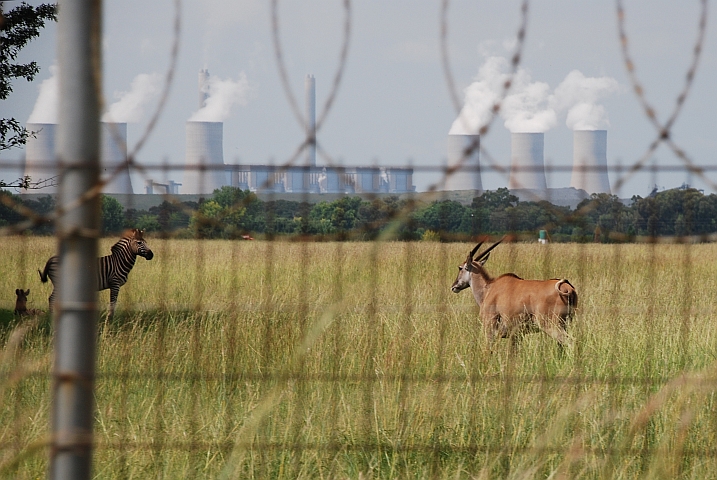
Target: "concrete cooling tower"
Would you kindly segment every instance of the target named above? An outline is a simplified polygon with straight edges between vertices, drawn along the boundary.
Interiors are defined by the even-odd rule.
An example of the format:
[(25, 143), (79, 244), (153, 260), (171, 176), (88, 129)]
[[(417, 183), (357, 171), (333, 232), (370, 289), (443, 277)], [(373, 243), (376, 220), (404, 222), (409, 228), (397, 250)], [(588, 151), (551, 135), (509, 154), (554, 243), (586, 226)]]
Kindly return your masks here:
[(127, 123), (107, 123), (103, 122), (101, 126), (101, 178), (109, 182), (103, 187), (103, 193), (120, 194), (132, 194), (133, 192), (130, 176), (129, 168), (126, 163), (127, 155)]
[(209, 194), (227, 183), (223, 158), (223, 122), (208, 122), (186, 121), (186, 150), (185, 167), (181, 191), (184, 194)]
[(574, 130), (573, 135), (573, 168), (571, 180), (571, 187), (584, 190), (589, 194), (596, 193), (611, 193), (607, 169), (606, 149), (607, 143), (607, 130)]
[(544, 133), (511, 133), (511, 167), (509, 183), (509, 189), (527, 189), (535, 191), (540, 196), (540, 192), (547, 193), (547, 187), (544, 169)]
[(482, 185), (480, 169), (480, 153), (479, 149), (480, 143), (480, 137), (477, 135), (449, 134), (447, 140), (447, 148), (448, 168), (457, 165), (463, 160), (462, 166), (446, 179), (444, 190), (475, 190), (482, 191)]
[[(58, 173), (57, 157), (55, 151), (55, 138), (57, 130), (57, 124), (37, 123), (29, 123), (25, 126), (28, 131), (35, 132), (35, 138), (28, 136), (25, 148), (25, 165), (23, 175), (31, 177), (31, 183), (36, 183), (56, 177)], [(56, 187), (46, 187), (39, 190), (23, 190), (22, 193), (42, 193), (53, 194), (57, 193), (58, 188)], [(59, 180), (55, 179), (54, 184), (57, 185)]]

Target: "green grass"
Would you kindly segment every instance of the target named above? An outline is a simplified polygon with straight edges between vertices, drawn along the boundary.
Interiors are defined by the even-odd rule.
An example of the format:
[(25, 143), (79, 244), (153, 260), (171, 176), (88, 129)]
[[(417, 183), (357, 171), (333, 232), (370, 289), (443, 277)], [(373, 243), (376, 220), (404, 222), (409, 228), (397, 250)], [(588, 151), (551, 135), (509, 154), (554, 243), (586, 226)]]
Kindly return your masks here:
[[(553, 340), (540, 334), (526, 336), (515, 353), (504, 340), (494, 355), (488, 355), (472, 295), (448, 290), (470, 245), (427, 243), (292, 243), (149, 240), (156, 256), (150, 263), (140, 258), (120, 294), (117, 315), (112, 322), (99, 321), (94, 472), (97, 478), (713, 478), (717, 471), (716, 360), (717, 245), (503, 245), (495, 250), (486, 266), (493, 275), (510, 271), (526, 278), (568, 277), (580, 295), (579, 311), (569, 330), (576, 345), (561, 356)], [(0, 263), (0, 320), (4, 350), (0, 397), (0, 473), (6, 478), (37, 478), (45, 475), (49, 454), (46, 446), (50, 406), (51, 324), (45, 317), (18, 340), (11, 333), (18, 323), (12, 316), (15, 288), (32, 288), (29, 307), (45, 309), (51, 286), (40, 284), (36, 271), (55, 250), (54, 239), (5, 237)], [(101, 307), (106, 308), (108, 292), (100, 293)], [(111, 239), (102, 242), (101, 252), (108, 251)]]

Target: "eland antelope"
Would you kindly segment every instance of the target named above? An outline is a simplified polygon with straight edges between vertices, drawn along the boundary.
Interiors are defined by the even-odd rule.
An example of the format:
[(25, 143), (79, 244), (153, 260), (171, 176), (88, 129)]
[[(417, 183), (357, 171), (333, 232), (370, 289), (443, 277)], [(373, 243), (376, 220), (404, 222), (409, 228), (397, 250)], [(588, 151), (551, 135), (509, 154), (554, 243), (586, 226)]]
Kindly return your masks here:
[(519, 334), (542, 331), (557, 341), (561, 348), (571, 342), (566, 330), (567, 324), (577, 306), (578, 300), (576, 289), (565, 279), (535, 280), (525, 280), (512, 273), (507, 273), (495, 278), (491, 277), (484, 268), (491, 251), (502, 242), (499, 241), (474, 258), (474, 256), (482, 244), (482, 241), (470, 252), (464, 263), (460, 265), (458, 275), (451, 288), (455, 294), (469, 287), (480, 309), (480, 316), (491, 351), (497, 338), (509, 338), (516, 344)]

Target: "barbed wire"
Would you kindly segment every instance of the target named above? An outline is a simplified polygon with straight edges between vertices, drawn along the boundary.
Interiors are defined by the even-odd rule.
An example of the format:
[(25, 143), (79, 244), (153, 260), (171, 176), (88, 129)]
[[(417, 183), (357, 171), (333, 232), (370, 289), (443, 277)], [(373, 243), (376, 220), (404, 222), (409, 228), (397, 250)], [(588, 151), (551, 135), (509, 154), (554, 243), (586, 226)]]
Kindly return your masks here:
[[(592, 375), (584, 373), (561, 375), (525, 375), (510, 366), (500, 374), (451, 374), (443, 357), (448, 353), (440, 340), (438, 373), (410, 372), (405, 358), (399, 373), (350, 374), (337, 372), (308, 373), (301, 370), (303, 357), (322, 333), (320, 329), (304, 338), (296, 358), (276, 370), (242, 372), (193, 369), (186, 373), (169, 372), (162, 352), (166, 339), (159, 333), (152, 353), (158, 359), (156, 367), (137, 371), (101, 369), (95, 373), (95, 380), (122, 381), (119, 411), (127, 414), (128, 381), (186, 384), (193, 396), (204, 382), (272, 382), (278, 385), (262, 399), (255, 424), (237, 422), (220, 441), (207, 441), (196, 424), (198, 399), (191, 400), (187, 441), (164, 436), (162, 416), (166, 414), (165, 393), (160, 386), (155, 421), (156, 437), (141, 441), (122, 431), (120, 440), (94, 440), (97, 450), (124, 453), (138, 450), (199, 452), (214, 448), (236, 453), (252, 449), (262, 452), (358, 452), (379, 449), (384, 451), (435, 454), (438, 445), (455, 453), (505, 455), (508, 448), (514, 453), (529, 452), (541, 455), (564, 455), (566, 446), (532, 446), (508, 444), (441, 445), (441, 441), (409, 444), (373, 441), (296, 442), (298, 434), (288, 433), (286, 442), (275, 442), (249, 436), (250, 441), (235, 432), (254, 433), (253, 429), (276, 405), (287, 383), (307, 384), (312, 382), (360, 386), (369, 404), (377, 382), (405, 385), (439, 386), (469, 384), (505, 386), (504, 401), (509, 402), (512, 384), (536, 385), (547, 388), (565, 386), (640, 387), (651, 393), (632, 426), (631, 435), (643, 428), (650, 411), (680, 386), (717, 389), (717, 377), (711, 374), (670, 376), (653, 371), (626, 375)], [(698, 165), (673, 140), (671, 132), (692, 89), (704, 48), (708, 1), (701, 0), (697, 34), (685, 81), (665, 122), (660, 121), (636, 73), (637, 67), (630, 53), (623, 0), (617, 0), (617, 23), (622, 56), (634, 92), (650, 125), (658, 132), (641, 157), (627, 165), (608, 170), (619, 173), (613, 190), (617, 191), (638, 172), (646, 170), (648, 160), (663, 142), (681, 160), (679, 164), (659, 166), (660, 171), (672, 172), (687, 171), (698, 175), (711, 189), (717, 187), (705, 174), (717, 170), (717, 165)], [(291, 111), (307, 134), (286, 159), (275, 166), (277, 172), (287, 172), (309, 148), (315, 147), (328, 166), (339, 166), (317, 137), (335, 104), (346, 72), (353, 20), (351, 0), (342, 0), (343, 18), (339, 55), (329, 92), (313, 129), (301, 110), (291, 86), (282, 44), (279, 0), (271, 0), (270, 9), (272, 39), (279, 77)], [(18, 234), (43, 223), (52, 222), (71, 210), (101, 195), (103, 188), (129, 168), (147, 179), (154, 168), (137, 161), (137, 156), (152, 135), (168, 101), (175, 78), (182, 31), (181, 0), (175, 0), (171, 49), (160, 100), (136, 146), (123, 152), (127, 159), (72, 204), (43, 215), (2, 195), (0, 202), (27, 219), (0, 229), (0, 236)], [(408, 203), (387, 221), (368, 254), (374, 280), (377, 276), (377, 252), (381, 242), (393, 238), (396, 230), (409, 223), (416, 200), (435, 199), (450, 177), (466, 171), (468, 161), (479, 149), (482, 168), (507, 176), (511, 171), (489, 153), (484, 144), (476, 140), (466, 147), (457, 163), (447, 166), (412, 165), (415, 172), (441, 172), (440, 178), (428, 186), (426, 192), (411, 193)], [(529, 22), (529, 0), (520, 2), (520, 19), (508, 75), (487, 121), (474, 132), (479, 138), (488, 135), (518, 72), (525, 47)], [(229, 315), (238, 323), (242, 315), (273, 314), (271, 292), (281, 280), (274, 270), (281, 257), (270, 240), (265, 248), (267, 284), (255, 308), (235, 302)], [(450, 0), (442, 0), (439, 13), (441, 65), (451, 102), (459, 119), (464, 104), (455, 82), (448, 45)], [(621, 455), (643, 456), (646, 449), (632, 445), (580, 446), (580, 454), (606, 457)], [(631, 236), (629, 241), (653, 244), (717, 242), (717, 234), (688, 236)], [(406, 338), (410, 337), (410, 321), (420, 308), (407, 304), (380, 307), (401, 317)], [(656, 316), (652, 306), (648, 313), (636, 307), (611, 305), (612, 311), (636, 321)], [(2, 186), (39, 190), (48, 185), (56, 186), (57, 177), (37, 183), (26, 177)], [(690, 316), (709, 316), (714, 313), (711, 305), (683, 304), (684, 326)], [(689, 446), (682, 449), (682, 456), (698, 458), (717, 458), (717, 449)], [(206, 165), (164, 165), (160, 168), (165, 172), (178, 170), (205, 172), (226, 167)], [(325, 324), (333, 322), (337, 303), (312, 305)], [(196, 365), (200, 347), (197, 332), (200, 322), (195, 322), (187, 356)], [(378, 314), (375, 290), (372, 299), (360, 312), (373, 327)], [(296, 303), (284, 302), (282, 307), (301, 313), (301, 322), (307, 322), (309, 298)], [(162, 197), (188, 216), (197, 212), (181, 202), (182, 198), (167, 191)], [(37, 363), (21, 372), (21, 378), (43, 380), (48, 375)], [(445, 303), (423, 304), (419, 310), (442, 318), (447, 315)], [(200, 241), (197, 246), (196, 271), (203, 272), (206, 253)], [(545, 165), (543, 172), (573, 172), (574, 166)], [(51, 439), (42, 439), (26, 448), (28, 453), (51, 446)], [(411, 347), (405, 338), (397, 353), (409, 359)], [(650, 455), (674, 455), (669, 448), (651, 447)], [(576, 214), (553, 208), (559, 223)], [(251, 200), (244, 198), (230, 207), (231, 212), (245, 208)], [(413, 260), (409, 244), (406, 248), (405, 270), (410, 270)], [(0, 471), (19, 466), (20, 455), (11, 463), (0, 463)], [(578, 213), (585, 214), (598, 207), (594, 200), (583, 206)], [(401, 288), (411, 298), (410, 278), (403, 278)], [(205, 225), (220, 226), (221, 219), (199, 218)], [(14, 442), (0, 442), (0, 451), (17, 448)], [(306, 269), (310, 260), (304, 248), (300, 267)], [(685, 256), (685, 276), (690, 277), (693, 266)], [(347, 294), (339, 281), (336, 303)], [(611, 231), (611, 240), (624, 241), (626, 236)], [(241, 465), (242, 457), (230, 457), (229, 465)], [(267, 322), (265, 342), (271, 343), (271, 327)], [(99, 237), (101, 232), (87, 229), (83, 235)], [(199, 299), (189, 310), (198, 312), (203, 306)], [(405, 390), (396, 401), (405, 408)], [(600, 171), (602, 167), (583, 167), (585, 172)], [(506, 410), (504, 424), (508, 429), (510, 412)], [(116, 127), (111, 133), (115, 140), (121, 140)], [(436, 389), (436, 411), (442, 397)], [(518, 167), (517, 171), (533, 171), (533, 167)], [(475, 307), (455, 307), (470, 313)], [(200, 300), (203, 286), (195, 285)], [(163, 312), (173, 310), (165, 303)], [(374, 336), (370, 347), (377, 349)], [(271, 187), (268, 178), (263, 187)], [(114, 325), (103, 326), (109, 332)], [(654, 294), (654, 284), (647, 289)]]

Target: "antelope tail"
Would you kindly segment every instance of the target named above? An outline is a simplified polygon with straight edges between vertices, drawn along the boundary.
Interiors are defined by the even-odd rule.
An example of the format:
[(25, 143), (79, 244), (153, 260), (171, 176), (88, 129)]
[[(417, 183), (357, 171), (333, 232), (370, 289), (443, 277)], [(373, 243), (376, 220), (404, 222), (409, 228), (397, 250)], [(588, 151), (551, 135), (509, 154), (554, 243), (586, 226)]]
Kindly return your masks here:
[[(561, 298), (565, 299), (570, 307), (576, 308), (578, 304), (578, 298), (576, 290), (572, 285), (567, 279), (559, 279), (555, 285), (556, 292), (560, 295)], [(560, 288), (564, 285), (568, 287), (564, 291)]]

